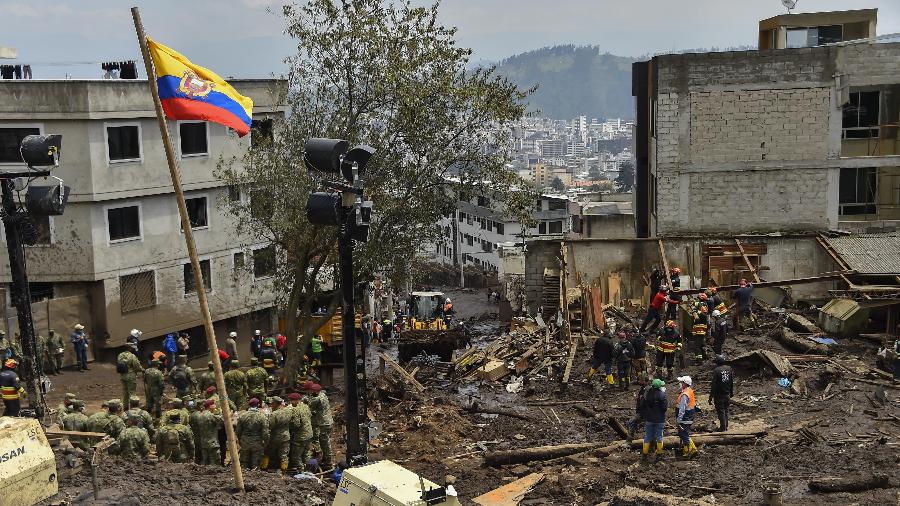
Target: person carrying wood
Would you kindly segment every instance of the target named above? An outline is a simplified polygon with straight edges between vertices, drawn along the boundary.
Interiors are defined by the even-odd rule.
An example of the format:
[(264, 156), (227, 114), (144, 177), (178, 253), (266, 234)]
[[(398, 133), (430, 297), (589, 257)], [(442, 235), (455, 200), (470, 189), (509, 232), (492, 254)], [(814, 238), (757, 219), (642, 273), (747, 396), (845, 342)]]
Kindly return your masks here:
[(665, 285), (661, 285), (658, 290), (651, 303), (648, 312), (643, 321), (640, 328), (642, 334), (649, 326), (649, 332), (653, 332), (656, 328), (662, 319), (666, 303), (677, 303), (668, 297), (668, 287)]
[(753, 294), (753, 284), (748, 282), (744, 277), (740, 281), (740, 287), (732, 295), (738, 306), (738, 317), (737, 326), (740, 330), (744, 330), (743, 319), (749, 320), (751, 324), (755, 324), (756, 319), (752, 312)]
[(733, 370), (730, 366), (726, 364), (726, 356), (719, 354), (715, 358), (716, 367), (713, 371), (712, 380), (710, 390), (709, 403), (714, 404), (719, 421), (719, 432), (728, 431), (730, 399), (733, 395), (734, 375)]
[(677, 323), (673, 320), (668, 320), (662, 334), (658, 339), (656, 357), (655, 363), (656, 367), (655, 373), (658, 375), (661, 368), (665, 366), (667, 372), (666, 377), (667, 381), (672, 378), (674, 366), (674, 360), (676, 352), (682, 348), (682, 340), (680, 335), (677, 330)]
[(681, 440), (682, 446), (682, 458), (692, 458), (698, 454), (697, 449), (690, 435), (696, 409), (696, 402), (695, 395), (692, 385), (692, 378), (686, 375), (677, 378), (680, 384), (681, 390), (677, 401), (676, 422), (678, 426), (678, 434)]
[(651, 444), (655, 443), (655, 457), (657, 461), (664, 457), (664, 444), (663, 436), (665, 424), (665, 418), (668, 402), (665, 392), (665, 385), (662, 379), (654, 378), (644, 395), (641, 407), (645, 420), (645, 432), (642, 450), (642, 460), (648, 460)]

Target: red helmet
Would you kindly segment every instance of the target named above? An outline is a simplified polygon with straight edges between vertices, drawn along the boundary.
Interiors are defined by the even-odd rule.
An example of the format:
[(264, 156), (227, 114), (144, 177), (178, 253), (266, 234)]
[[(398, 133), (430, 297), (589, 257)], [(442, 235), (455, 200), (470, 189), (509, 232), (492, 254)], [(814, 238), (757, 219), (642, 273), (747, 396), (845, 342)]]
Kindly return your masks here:
[(681, 272), (680, 268), (676, 267), (675, 267), (671, 269), (672, 274), (673, 274), (677, 275), (681, 273)]
[(700, 312), (705, 313), (709, 312), (708, 311), (708, 307), (704, 305), (700, 307)]
[(673, 320), (668, 320), (666, 323), (666, 327), (671, 328), (676, 328), (677, 325), (675, 321)]
[(712, 294), (716, 294), (717, 292), (717, 288), (715, 287), (710, 287), (709, 290)]
[(699, 295), (699, 299), (702, 301), (704, 301), (708, 300), (708, 297), (706, 293), (700, 293)]

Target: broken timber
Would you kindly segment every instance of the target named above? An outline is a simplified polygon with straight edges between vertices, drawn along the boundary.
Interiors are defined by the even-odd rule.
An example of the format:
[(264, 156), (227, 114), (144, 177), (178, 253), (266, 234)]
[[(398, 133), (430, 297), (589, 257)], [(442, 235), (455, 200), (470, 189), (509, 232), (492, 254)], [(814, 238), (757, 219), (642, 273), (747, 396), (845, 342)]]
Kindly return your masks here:
[(481, 506), (516, 506), (536, 485), (542, 481), (544, 477), (544, 473), (534, 473), (492, 490), (473, 499), (474, 503)]
[(828, 355), (832, 355), (832, 349), (828, 346), (797, 335), (795, 332), (786, 327), (782, 327), (780, 332), (778, 331), (773, 332), (776, 339), (784, 346), (792, 351), (805, 354)]
[(396, 371), (411, 385), (419, 392), (424, 392), (425, 387), (420, 383), (401, 366), (381, 351), (378, 356), (387, 364)]
[[(722, 445), (741, 444), (748, 443), (767, 433), (766, 428), (753, 431), (742, 431), (711, 433), (692, 434), (692, 440), (699, 445)], [(681, 441), (679, 436), (664, 436), (663, 441), (665, 447), (681, 447)], [(637, 439), (630, 442), (631, 448), (640, 448), (643, 443), (643, 439)]]
[(528, 421), (533, 421), (533, 418), (527, 415), (519, 413), (511, 409), (503, 408), (493, 408), (479, 405), (478, 403), (474, 403), (471, 407), (465, 408), (467, 412), (477, 413), (501, 415), (515, 418)]
[(853, 477), (831, 478), (812, 480), (808, 482), (808, 486), (811, 491), (824, 493), (843, 492), (858, 492), (880, 488), (887, 488), (890, 486), (888, 476), (884, 474), (876, 474), (869, 476)]
[(510, 450), (501, 450), (490, 452), (486, 452), (483, 457), (486, 465), (493, 466), (497, 466), (555, 459), (555, 458), (564, 457), (585, 451), (598, 449), (603, 447), (604, 443), (581, 443), (577, 444), (569, 444), (535, 447)]
[[(851, 270), (828, 272), (812, 277), (791, 279), (778, 281), (766, 281), (753, 284), (757, 288), (779, 286), (785, 286), (799, 284), (813, 283), (838, 279), (846, 275), (854, 274), (857, 271)], [(732, 291), (739, 289), (741, 285), (724, 285), (717, 287), (717, 292)], [(689, 295), (702, 293), (706, 290), (705, 288), (680, 290), (680, 295)]]
[(578, 345), (578, 340), (573, 340), (569, 350), (569, 355), (564, 373), (562, 380), (562, 384), (568, 384), (572, 368)]

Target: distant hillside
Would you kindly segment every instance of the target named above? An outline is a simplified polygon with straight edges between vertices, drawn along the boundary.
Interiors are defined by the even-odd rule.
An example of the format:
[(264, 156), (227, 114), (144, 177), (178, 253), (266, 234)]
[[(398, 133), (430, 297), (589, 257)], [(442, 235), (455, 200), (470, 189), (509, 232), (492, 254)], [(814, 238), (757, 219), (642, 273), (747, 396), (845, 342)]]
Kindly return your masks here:
[(544, 48), (510, 57), (498, 63), (498, 72), (524, 89), (538, 83), (538, 90), (530, 97), (529, 111), (540, 111), (541, 116), (558, 119), (569, 119), (582, 115), (592, 118), (604, 118), (613, 117), (632, 118), (634, 114), (633, 99), (631, 95), (631, 63), (636, 59), (603, 53), (598, 46), (584, 46), (565, 45)]

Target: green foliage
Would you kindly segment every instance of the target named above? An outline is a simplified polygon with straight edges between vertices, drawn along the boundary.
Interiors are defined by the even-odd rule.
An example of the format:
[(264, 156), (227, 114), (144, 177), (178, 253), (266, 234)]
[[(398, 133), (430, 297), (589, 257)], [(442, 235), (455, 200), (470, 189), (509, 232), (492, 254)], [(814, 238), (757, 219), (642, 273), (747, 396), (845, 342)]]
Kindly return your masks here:
[(635, 169), (633, 163), (629, 161), (623, 161), (619, 167), (619, 174), (615, 181), (616, 187), (618, 191), (624, 193), (631, 192), (634, 186), (635, 176)]
[(510, 57), (500, 62), (497, 71), (521, 87), (539, 86), (529, 100), (528, 111), (538, 111), (541, 116), (559, 119), (568, 119), (583, 115), (600, 118), (617, 117), (630, 118), (634, 116), (633, 99), (631, 95), (631, 66), (633, 58), (616, 56), (602, 52), (598, 46), (584, 46), (564, 45), (544, 48)]
[(609, 181), (601, 181), (601, 182), (590, 185), (587, 189), (592, 192), (606, 192), (611, 193), (615, 191), (615, 186), (613, 182)]
[(602, 178), (602, 176), (600, 172), (598, 167), (594, 166), (592, 166), (588, 171), (588, 178), (591, 180), (598, 180)]
[(549, 186), (551, 188), (558, 191), (564, 191), (565, 189), (565, 185), (563, 181), (557, 176), (550, 181)]
[(304, 214), (308, 193), (322, 189), (329, 175), (309, 171), (302, 162), (304, 142), (311, 137), (342, 138), (353, 144), (368, 144), (377, 150), (364, 177), (366, 196), (375, 203), (368, 243), (356, 243), (353, 266), (359, 286), (369, 281), (379, 272), (400, 287), (414, 270), (420, 245), (433, 243), (440, 235), (436, 223), (456, 206), (457, 193), (488, 187), (513, 217), (524, 213), (521, 180), (507, 167), (504, 128), (524, 115), (524, 92), (489, 68), (466, 71), (471, 51), (456, 45), (455, 30), (438, 24), (438, 3), (428, 7), (413, 7), (408, 0), (313, 0), (284, 7), (286, 34), (295, 39), (298, 52), (288, 59), (287, 89), (282, 97), (291, 114), (275, 123), (275, 137), (268, 141), (255, 142), (242, 163), (223, 163), (220, 173), (226, 182), (250, 188), (249, 203), (229, 203), (228, 208), (237, 218), (239, 232), (248, 232), (278, 245), (278, 280), (289, 335), (304, 334), (299, 347), (289, 338), (287, 376), (291, 382), (306, 344), (320, 322), (310, 315), (313, 308), (324, 304), (333, 313), (339, 298), (336, 291), (323, 291), (318, 282), (323, 271), (335, 271), (335, 229), (310, 225)]

